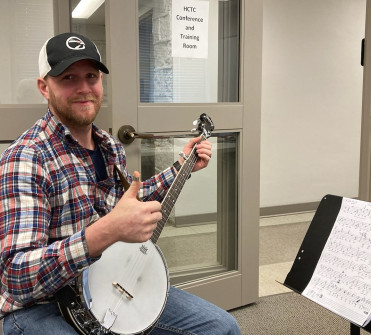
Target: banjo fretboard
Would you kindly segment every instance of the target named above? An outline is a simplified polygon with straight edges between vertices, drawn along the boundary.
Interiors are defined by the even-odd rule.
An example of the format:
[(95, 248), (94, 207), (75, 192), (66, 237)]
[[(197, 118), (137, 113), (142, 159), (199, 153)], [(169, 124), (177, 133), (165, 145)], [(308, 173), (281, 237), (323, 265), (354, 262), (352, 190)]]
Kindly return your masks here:
[[(171, 212), (182, 190), (185, 183), (188, 179), (191, 172), (197, 160), (196, 144), (182, 165), (180, 170), (177, 175), (161, 204), (162, 206), (161, 213), (162, 211), (162, 218), (157, 224), (157, 226), (153, 233), (152, 237), (150, 238), (152, 242), (156, 244)], [(202, 136), (202, 141), (204, 138)]]

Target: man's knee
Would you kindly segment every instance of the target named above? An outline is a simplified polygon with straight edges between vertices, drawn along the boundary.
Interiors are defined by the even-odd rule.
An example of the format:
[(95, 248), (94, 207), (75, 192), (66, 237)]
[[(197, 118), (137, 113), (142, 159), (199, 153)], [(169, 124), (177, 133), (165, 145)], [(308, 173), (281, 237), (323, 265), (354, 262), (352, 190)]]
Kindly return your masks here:
[(240, 335), (241, 333), (239, 326), (236, 320), (232, 315), (227, 312), (226, 311), (224, 315), (223, 316), (213, 320), (213, 327), (216, 331), (215, 334), (226, 335)]

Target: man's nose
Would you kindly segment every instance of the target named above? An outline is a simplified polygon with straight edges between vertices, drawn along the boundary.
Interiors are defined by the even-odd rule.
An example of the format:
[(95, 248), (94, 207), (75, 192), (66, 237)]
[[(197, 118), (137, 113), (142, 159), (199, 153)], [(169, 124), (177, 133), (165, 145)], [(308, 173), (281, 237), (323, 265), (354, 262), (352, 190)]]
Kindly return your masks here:
[(91, 90), (91, 86), (88, 80), (86, 79), (82, 79), (78, 81), (78, 86), (77, 88), (79, 92), (83, 93), (90, 92)]

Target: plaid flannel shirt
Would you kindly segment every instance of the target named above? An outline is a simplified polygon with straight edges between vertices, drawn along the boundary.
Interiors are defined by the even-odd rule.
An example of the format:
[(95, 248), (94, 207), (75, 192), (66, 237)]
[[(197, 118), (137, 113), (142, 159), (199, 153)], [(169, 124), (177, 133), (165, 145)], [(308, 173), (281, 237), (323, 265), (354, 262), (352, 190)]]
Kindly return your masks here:
[[(93, 164), (88, 153), (71, 135), (68, 129), (63, 126), (49, 110), (46, 115), (14, 142), (3, 154), (0, 161), (0, 245), (1, 249), (0, 268), (1, 287), (0, 302), (0, 318), (10, 312), (51, 298), (55, 292), (71, 279), (76, 277), (85, 269), (96, 260), (89, 257), (85, 236), (85, 228), (110, 211), (124, 192), (113, 165), (118, 166), (130, 183), (133, 179), (126, 171), (126, 157), (123, 147), (109, 134), (93, 126), (93, 135), (102, 152), (107, 168), (108, 179), (97, 182)], [(142, 200), (162, 200), (175, 176), (173, 168), (168, 168), (161, 173), (144, 182), (139, 194)]]

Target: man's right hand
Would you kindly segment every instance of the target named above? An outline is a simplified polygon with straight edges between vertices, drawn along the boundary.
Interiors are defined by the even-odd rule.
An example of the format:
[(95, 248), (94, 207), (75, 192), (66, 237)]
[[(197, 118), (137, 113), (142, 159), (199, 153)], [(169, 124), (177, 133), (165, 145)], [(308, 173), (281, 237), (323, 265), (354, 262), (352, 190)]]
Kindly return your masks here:
[(139, 172), (135, 171), (133, 175), (133, 181), (128, 190), (124, 194), (110, 214), (114, 217), (114, 225), (116, 226), (117, 232), (120, 236), (119, 240), (126, 242), (143, 242), (148, 240), (157, 226), (157, 222), (162, 219), (161, 208), (161, 204), (157, 201), (142, 202), (137, 199), (137, 195), (142, 184)]
[(142, 184), (139, 178), (140, 176), (139, 172), (135, 171), (133, 175), (134, 179), (129, 188), (118, 202), (113, 210), (92, 225), (87, 228), (85, 234), (90, 256), (95, 257), (99, 256), (104, 250), (112, 244), (119, 241), (127, 242), (131, 243), (147, 241), (152, 235), (157, 226), (157, 222), (162, 219), (161, 208), (161, 204), (157, 201), (152, 201), (142, 202), (137, 199), (137, 195)]

